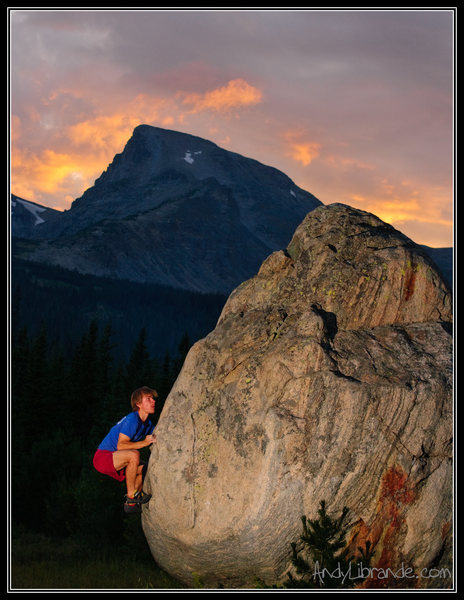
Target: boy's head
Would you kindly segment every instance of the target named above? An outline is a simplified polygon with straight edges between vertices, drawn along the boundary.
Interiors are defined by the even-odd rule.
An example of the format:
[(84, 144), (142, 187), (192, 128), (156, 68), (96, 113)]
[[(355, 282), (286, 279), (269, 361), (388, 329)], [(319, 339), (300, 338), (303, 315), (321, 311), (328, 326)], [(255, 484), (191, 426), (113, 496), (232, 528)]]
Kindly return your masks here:
[(157, 391), (146, 386), (144, 386), (135, 390), (131, 395), (131, 406), (133, 411), (138, 410), (140, 404), (144, 396), (147, 395), (153, 396), (155, 398), (159, 397)]

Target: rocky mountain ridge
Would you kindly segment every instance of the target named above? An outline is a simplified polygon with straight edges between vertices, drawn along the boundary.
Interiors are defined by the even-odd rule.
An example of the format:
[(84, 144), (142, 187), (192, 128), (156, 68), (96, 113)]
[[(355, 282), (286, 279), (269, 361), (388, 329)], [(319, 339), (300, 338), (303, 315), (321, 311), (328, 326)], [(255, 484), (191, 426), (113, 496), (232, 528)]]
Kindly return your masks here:
[(61, 216), (30, 230), (29, 237), (38, 241), (37, 247), (22, 258), (56, 265), (86, 273), (141, 282), (158, 282), (165, 285), (205, 292), (230, 292), (239, 282), (253, 274), (267, 254), (287, 244), (296, 226), (309, 211), (322, 203), (313, 196), (295, 185), (287, 176), (276, 169), (224, 149), (209, 141), (190, 135), (145, 125), (137, 126), (121, 154), (117, 154), (107, 169), (85, 193)]

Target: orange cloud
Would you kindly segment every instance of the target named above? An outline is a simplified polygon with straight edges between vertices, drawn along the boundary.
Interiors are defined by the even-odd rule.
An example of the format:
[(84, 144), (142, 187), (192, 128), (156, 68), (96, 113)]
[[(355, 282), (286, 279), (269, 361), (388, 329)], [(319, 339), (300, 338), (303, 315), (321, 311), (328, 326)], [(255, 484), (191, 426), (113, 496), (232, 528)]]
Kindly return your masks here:
[(54, 205), (61, 204), (61, 208), (68, 207), (71, 199), (79, 196), (109, 164), (116, 153), (120, 152), (130, 137), (135, 127), (142, 123), (163, 122), (166, 126), (174, 121), (172, 116), (162, 114), (162, 109), (174, 107), (165, 100), (146, 95), (140, 94), (130, 102), (108, 114), (100, 114), (76, 123), (60, 131), (60, 136), (55, 138), (55, 150), (45, 149), (35, 152), (20, 146), (19, 133), (20, 122), (18, 118), (12, 118), (12, 128), (15, 134), (12, 150), (12, 181), (14, 181), (14, 190), (17, 195), (49, 205), (51, 197), (55, 195)]
[(86, 163), (81, 156), (55, 152), (51, 150), (45, 150), (39, 155), (33, 155), (16, 150), (13, 154), (12, 169), (12, 176), (15, 182), (15, 193), (28, 199), (35, 200), (40, 193), (47, 194), (58, 194), (68, 188), (82, 189), (82, 181), (96, 175), (95, 165), (90, 161)]
[(79, 146), (85, 145), (94, 149), (113, 148), (118, 148), (128, 139), (128, 135), (136, 125), (140, 123), (138, 119), (133, 119), (122, 114), (116, 114), (111, 116), (100, 116), (81, 122), (69, 127), (68, 132), (69, 138), (74, 145)]
[(289, 154), (295, 161), (300, 162), (305, 166), (307, 166), (311, 163), (313, 159), (319, 157), (320, 144), (316, 142), (306, 142), (302, 143), (292, 143)]
[(304, 166), (308, 166), (312, 161), (320, 155), (321, 143), (314, 141), (301, 141), (302, 134), (300, 132), (288, 131), (283, 136), (287, 148), (286, 155), (291, 157), (295, 161), (300, 163)]
[[(113, 154), (120, 151), (136, 126), (143, 123), (150, 123), (161, 120), (161, 110), (169, 105), (165, 100), (139, 93), (130, 103), (116, 110), (112, 115), (98, 115), (92, 118), (78, 123), (68, 128), (68, 135), (72, 143), (79, 146), (86, 145), (95, 149), (103, 149), (108, 148)], [(172, 117), (168, 117), (168, 121), (172, 124)]]
[(232, 109), (259, 104), (262, 100), (262, 92), (257, 88), (249, 84), (244, 80), (239, 78), (229, 81), (227, 85), (201, 94), (194, 93), (183, 96), (183, 104), (192, 105), (191, 112), (196, 113), (208, 110), (219, 112), (227, 112)]
[(432, 215), (436, 218), (436, 210), (433, 202), (425, 201), (428, 194), (424, 195), (425, 189), (420, 195), (418, 190), (410, 186), (410, 184), (405, 182), (397, 184), (385, 178), (377, 182), (376, 186), (372, 191), (372, 195), (351, 194), (350, 199), (354, 201), (355, 205), (375, 214), (384, 221), (390, 223), (407, 220), (412, 218), (421, 219), (425, 221), (429, 220)]
[(372, 213), (376, 215), (384, 221), (391, 224), (410, 237), (417, 243), (435, 246), (452, 246), (453, 215), (443, 213), (442, 206), (451, 206), (449, 190), (439, 188), (431, 189), (418, 183), (414, 186), (411, 182), (404, 181), (397, 184), (383, 178), (368, 197), (364, 194), (354, 193), (349, 194), (347, 203)]
[(325, 151), (310, 174), (300, 166), (300, 176), (294, 180), (302, 187), (314, 193), (325, 204), (341, 202), (374, 214), (386, 222), (392, 225), (417, 243), (437, 247), (448, 247), (453, 245), (453, 191), (451, 186), (430, 186), (427, 180), (412, 176), (407, 178), (382, 164), (378, 165), (374, 161), (375, 157), (368, 157), (367, 161), (357, 157), (350, 158)]

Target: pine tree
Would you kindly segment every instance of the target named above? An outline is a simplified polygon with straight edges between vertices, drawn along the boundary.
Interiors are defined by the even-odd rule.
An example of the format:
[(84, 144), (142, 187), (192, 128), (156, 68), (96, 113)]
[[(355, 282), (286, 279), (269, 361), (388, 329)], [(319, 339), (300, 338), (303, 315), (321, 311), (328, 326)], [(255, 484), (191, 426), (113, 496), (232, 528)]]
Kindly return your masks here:
[(82, 437), (88, 435), (91, 422), (95, 417), (95, 408), (99, 403), (99, 382), (100, 376), (98, 362), (98, 327), (96, 321), (91, 321), (88, 330), (82, 337), (76, 348), (71, 362), (69, 392), (65, 399), (68, 425), (74, 430), (75, 435)]
[(30, 362), (31, 344), (27, 330), (23, 327), (12, 340), (11, 365), (11, 372), (12, 376), (11, 385), (11, 410), (13, 430), (20, 430), (26, 419), (25, 402), (27, 399), (27, 391), (31, 389), (28, 381), (30, 372), (29, 368)]
[(111, 386), (111, 382), (113, 362), (113, 352), (114, 346), (111, 341), (113, 334), (111, 324), (107, 324), (104, 329), (98, 344), (97, 351), (97, 361), (99, 376), (99, 393), (100, 393), (106, 396)]
[(168, 395), (173, 384), (173, 367), (171, 357), (168, 351), (165, 354), (162, 366), (159, 387), (158, 391), (161, 399), (164, 402)]
[(27, 367), (27, 373), (22, 383), (19, 384), (18, 391), (23, 403), (19, 410), (27, 416), (26, 431), (30, 434), (37, 435), (38, 432), (45, 432), (49, 430), (54, 419), (53, 406), (50, 406), (51, 387), (50, 376), (50, 367), (48, 359), (49, 346), (47, 333), (44, 326), (35, 339), (31, 341)]
[(12, 332), (14, 336), (20, 327), (20, 322), (22, 298), (21, 288), (20, 284), (16, 284), (15, 288), (12, 295), (11, 308), (11, 316)]
[(95, 444), (99, 443), (111, 425), (113, 425), (118, 414), (115, 401), (116, 384), (115, 386), (116, 375), (113, 362), (113, 345), (111, 340), (113, 335), (113, 331), (111, 325), (107, 323), (97, 343), (97, 352), (96, 356), (97, 370), (97, 378), (95, 383), (97, 394), (97, 398), (94, 413), (95, 417), (90, 428), (90, 438)]
[(180, 341), (178, 345), (178, 353), (174, 361), (173, 368), (173, 375), (176, 379), (181, 370), (186, 357), (190, 349), (191, 345), (191, 341), (188, 333), (185, 333)]
[(127, 371), (127, 365), (120, 361), (115, 367), (113, 371), (111, 388), (112, 392), (112, 395), (108, 403), (108, 407), (105, 413), (108, 419), (107, 423), (112, 426), (125, 414), (129, 413), (130, 407), (130, 393), (128, 389), (126, 373)]
[(285, 587), (292, 588), (345, 588), (352, 587), (362, 580), (358, 577), (349, 577), (348, 574), (352, 572), (357, 573), (357, 566), (362, 562), (363, 566), (368, 566), (372, 557), (370, 542), (366, 542), (366, 549), (358, 548), (360, 555), (356, 558), (349, 555), (349, 549), (346, 545), (346, 538), (348, 527), (344, 522), (350, 510), (345, 506), (339, 518), (335, 519), (326, 514), (326, 502), (321, 500), (318, 519), (312, 520), (302, 515), (303, 532), (300, 538), (300, 548), (296, 542), (291, 543), (292, 553), (292, 562), (299, 578), (295, 578), (290, 572)]
[(65, 429), (67, 420), (66, 403), (63, 399), (67, 397), (68, 389), (67, 362), (61, 349), (56, 346), (51, 346), (48, 359), (49, 367), (49, 386), (50, 394), (48, 400), (49, 410), (53, 412), (53, 415), (50, 415), (53, 428), (57, 428)]
[(126, 387), (128, 396), (136, 389), (145, 385), (150, 387), (154, 387), (154, 381), (155, 376), (152, 361), (151, 361), (147, 345), (147, 336), (146, 329), (142, 328), (128, 361), (126, 369)]

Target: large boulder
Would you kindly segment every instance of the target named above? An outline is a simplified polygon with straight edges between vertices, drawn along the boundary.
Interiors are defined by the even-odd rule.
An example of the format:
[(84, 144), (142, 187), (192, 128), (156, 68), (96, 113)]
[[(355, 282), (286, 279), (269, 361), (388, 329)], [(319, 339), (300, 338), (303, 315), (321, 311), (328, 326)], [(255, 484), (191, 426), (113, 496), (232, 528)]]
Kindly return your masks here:
[(375, 549), (371, 565), (397, 574), (399, 568), (413, 569), (414, 578), (368, 577), (364, 586), (449, 586), (449, 578), (425, 577), (428, 568), (449, 567), (451, 559), (452, 499), (452, 310), (449, 290), (427, 255), (409, 239), (373, 215), (339, 204), (320, 207), (309, 213), (295, 233), (287, 251), (276, 251), (264, 262), (257, 275), (233, 291), (213, 332), (193, 346), (161, 413), (145, 484), (154, 496), (141, 515), (143, 528), (156, 563), (189, 586), (199, 577), (207, 586), (247, 587), (259, 578), (269, 585), (283, 580), (290, 565), (290, 542), (299, 539), (302, 514), (315, 518), (322, 499), (330, 513), (338, 514), (345, 505), (350, 509), (350, 544), (355, 548), (369, 539)]

